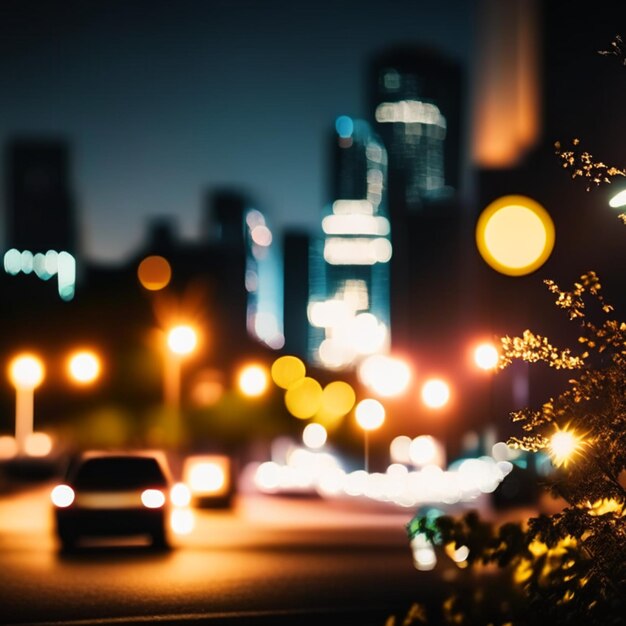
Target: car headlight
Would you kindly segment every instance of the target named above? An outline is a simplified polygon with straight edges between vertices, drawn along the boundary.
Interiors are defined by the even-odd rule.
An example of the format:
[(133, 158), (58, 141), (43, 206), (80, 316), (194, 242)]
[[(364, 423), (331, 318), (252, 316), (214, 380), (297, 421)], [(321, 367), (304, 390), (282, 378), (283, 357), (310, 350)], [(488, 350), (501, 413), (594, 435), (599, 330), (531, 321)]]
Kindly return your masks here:
[(142, 492), (141, 497), (142, 504), (147, 508), (154, 509), (160, 508), (164, 506), (166, 501), (165, 495), (162, 491), (155, 489), (147, 489)]
[(75, 492), (70, 486), (63, 484), (54, 487), (50, 495), (52, 503), (59, 508), (67, 508), (74, 502), (75, 496)]
[(185, 507), (189, 505), (191, 500), (191, 493), (189, 489), (186, 484), (179, 482), (172, 487), (170, 491), (170, 500), (174, 506), (179, 507)]

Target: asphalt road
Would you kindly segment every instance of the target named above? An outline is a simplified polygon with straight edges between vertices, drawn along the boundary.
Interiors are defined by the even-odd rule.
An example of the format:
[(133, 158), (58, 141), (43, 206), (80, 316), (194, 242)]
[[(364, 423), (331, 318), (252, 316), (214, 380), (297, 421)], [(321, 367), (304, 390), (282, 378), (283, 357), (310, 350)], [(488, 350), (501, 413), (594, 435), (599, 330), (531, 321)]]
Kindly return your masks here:
[(53, 531), (47, 486), (0, 498), (0, 624), (95, 624), (158, 623), (264, 624), (335, 624), (384, 625), (391, 614), (402, 618), (414, 600), (434, 600), (441, 589), (440, 579), (456, 576), (453, 570), (420, 572), (415, 569), (404, 526), (414, 511), (389, 509), (360, 503), (328, 502), (317, 499), (240, 495), (231, 510), (194, 510), (195, 529), (188, 535), (173, 538), (173, 550), (159, 553), (135, 542), (123, 545), (93, 544), (70, 556), (60, 553)]

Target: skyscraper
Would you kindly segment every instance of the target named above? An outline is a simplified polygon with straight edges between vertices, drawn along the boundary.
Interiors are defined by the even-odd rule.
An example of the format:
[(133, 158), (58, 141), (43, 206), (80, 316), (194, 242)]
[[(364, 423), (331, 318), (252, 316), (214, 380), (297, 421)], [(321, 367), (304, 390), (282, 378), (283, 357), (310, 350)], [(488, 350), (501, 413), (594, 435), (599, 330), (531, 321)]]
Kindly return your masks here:
[(382, 53), (373, 61), (370, 71), (370, 104), (376, 132), (381, 136), (389, 156), (389, 209), (392, 219), (399, 212), (417, 212), (427, 203), (452, 195), (460, 183), (461, 97), (461, 73), (457, 64), (428, 49), (418, 48), (401, 48)]
[[(399, 48), (383, 52), (374, 59), (370, 66), (370, 110), (377, 134), (381, 137), (388, 154), (388, 203), (393, 251), (390, 270), (391, 298), (391, 325), (393, 345), (403, 350), (409, 349), (415, 340), (416, 322), (426, 310), (426, 295), (415, 295), (415, 278), (422, 280), (433, 268), (442, 236), (447, 233), (436, 224), (438, 216), (449, 218), (461, 181), (461, 129), (462, 95), (461, 72), (457, 64), (426, 48)], [(431, 234), (428, 229), (435, 226)]]
[(246, 196), (237, 190), (223, 188), (214, 191), (209, 198), (210, 224), (214, 227), (216, 235), (214, 243), (226, 258), (232, 259), (228, 267), (224, 267), (222, 271), (232, 276), (232, 280), (225, 281), (234, 301), (238, 301), (241, 295), (245, 293), (245, 324), (250, 336), (274, 349), (282, 347), (284, 340), (282, 328), (282, 302), (280, 296), (282, 289), (279, 266), (275, 253), (276, 245), (267, 219), (261, 211), (254, 207)]
[(387, 351), (389, 343), (389, 297), (388, 264), (392, 254), (391, 244), (389, 240), (390, 228), (386, 210), (386, 191), (387, 157), (385, 149), (367, 122), (341, 115), (336, 121), (332, 139), (331, 202), (325, 209), (322, 221), (323, 240), (318, 261), (312, 265), (311, 303), (309, 309), (309, 320), (313, 329), (311, 345), (312, 358), (327, 367), (337, 369), (353, 366), (360, 356)]

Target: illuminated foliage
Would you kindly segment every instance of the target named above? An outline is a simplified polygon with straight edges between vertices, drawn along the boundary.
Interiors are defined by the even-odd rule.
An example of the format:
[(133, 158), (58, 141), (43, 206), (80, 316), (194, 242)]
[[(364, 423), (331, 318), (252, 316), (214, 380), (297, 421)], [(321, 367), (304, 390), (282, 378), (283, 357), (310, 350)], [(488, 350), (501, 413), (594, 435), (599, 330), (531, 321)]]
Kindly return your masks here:
[(561, 498), (568, 504), (560, 513), (532, 518), (526, 523), (509, 524), (496, 528), (471, 512), (459, 521), (443, 515), (435, 520), (416, 516), (408, 526), (409, 537), (425, 534), (437, 546), (468, 546), (467, 563), (471, 566), (495, 564), (501, 568), (500, 582), (507, 580), (506, 595), (500, 589), (490, 601), (488, 590), (478, 585), (483, 596), (455, 594), (443, 604), (437, 623), (475, 624), (477, 606), (491, 615), (493, 601), (498, 605), (499, 619), (489, 623), (524, 624), (549, 621), (560, 624), (577, 624), (583, 615), (587, 624), (620, 624), (626, 609), (626, 388), (626, 323), (613, 319), (613, 309), (603, 298), (598, 277), (590, 271), (576, 282), (571, 291), (564, 291), (551, 281), (546, 282), (556, 304), (579, 329), (582, 352), (576, 356), (572, 350), (555, 348), (547, 339), (527, 331), (520, 337), (502, 339), (500, 368), (504, 368), (514, 361), (543, 362), (554, 368), (571, 370), (576, 374), (559, 394), (545, 402), (538, 410), (528, 408), (512, 413), (512, 421), (521, 427), (524, 435), (510, 438), (509, 445), (532, 452), (543, 450), (549, 453), (555, 468), (547, 484), (553, 495)]
[(570, 172), (572, 179), (579, 178), (585, 179), (586, 189), (590, 190), (593, 185), (598, 186), (602, 184), (610, 183), (612, 179), (618, 176), (626, 176), (626, 170), (613, 166), (609, 166), (601, 161), (597, 161), (589, 152), (580, 150), (580, 140), (576, 138), (572, 140), (570, 149), (564, 149), (559, 141), (555, 143), (555, 151), (557, 155), (561, 160), (562, 167)]
[[(482, 520), (473, 511), (458, 519), (442, 515), (434, 520), (418, 513), (407, 526), (410, 539), (425, 535), (444, 559), (447, 546), (469, 548), (466, 561), (473, 575), (469, 586), (456, 585), (453, 593), (439, 606), (409, 614), (403, 624), (595, 624), (623, 624), (626, 613), (626, 322), (617, 320), (612, 306), (604, 300), (599, 276), (590, 271), (583, 275), (567, 291), (551, 280), (544, 281), (557, 306), (577, 329), (577, 348), (557, 348), (549, 339), (528, 330), (518, 337), (502, 337), (499, 366), (500, 370), (519, 360), (571, 372), (571, 378), (538, 408), (526, 408), (512, 413), (512, 421), (523, 433), (509, 440), (509, 446), (532, 452), (547, 451), (554, 467), (545, 482), (551, 493), (566, 504), (560, 512), (498, 527)], [(588, 187), (610, 182), (614, 176), (626, 176), (626, 170), (606, 166), (585, 152), (577, 152), (578, 140), (574, 141), (575, 150), (563, 151), (557, 144), (557, 153), (574, 178), (585, 177)], [(617, 56), (624, 65), (625, 52), (621, 38), (616, 38), (610, 51), (601, 52)], [(390, 618), (387, 626), (395, 626), (395, 618)]]

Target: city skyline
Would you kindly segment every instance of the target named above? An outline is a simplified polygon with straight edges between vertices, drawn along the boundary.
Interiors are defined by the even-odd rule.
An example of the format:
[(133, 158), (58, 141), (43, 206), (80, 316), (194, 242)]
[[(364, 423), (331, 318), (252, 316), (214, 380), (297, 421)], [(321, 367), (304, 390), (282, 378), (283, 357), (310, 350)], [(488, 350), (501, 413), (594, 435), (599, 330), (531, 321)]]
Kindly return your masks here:
[(446, 3), (445, 10), (435, 2), (410, 3), (400, 0), (381, 6), (375, 3), (300, 3), (295, 7), (276, 0), (270, 2), (200, 3), (189, 0), (174, 8), (164, 3), (90, 3), (87, 7), (78, 3), (11, 3), (3, 8), (3, 49), (0, 71), (8, 86), (0, 118), (0, 140), (4, 146), (12, 136), (55, 136), (70, 141), (71, 180), (86, 258), (95, 261), (124, 261), (143, 241), (148, 220), (165, 215), (175, 216), (182, 238), (193, 240), (202, 219), (202, 198), (208, 189), (226, 185), (240, 188), (252, 198), (266, 214), (279, 235), (287, 228), (318, 229), (322, 210), (329, 199), (326, 138), (339, 114), (367, 118), (367, 64), (376, 53), (396, 44), (430, 45), (461, 61), (469, 56), (472, 4), (461, 0)]

